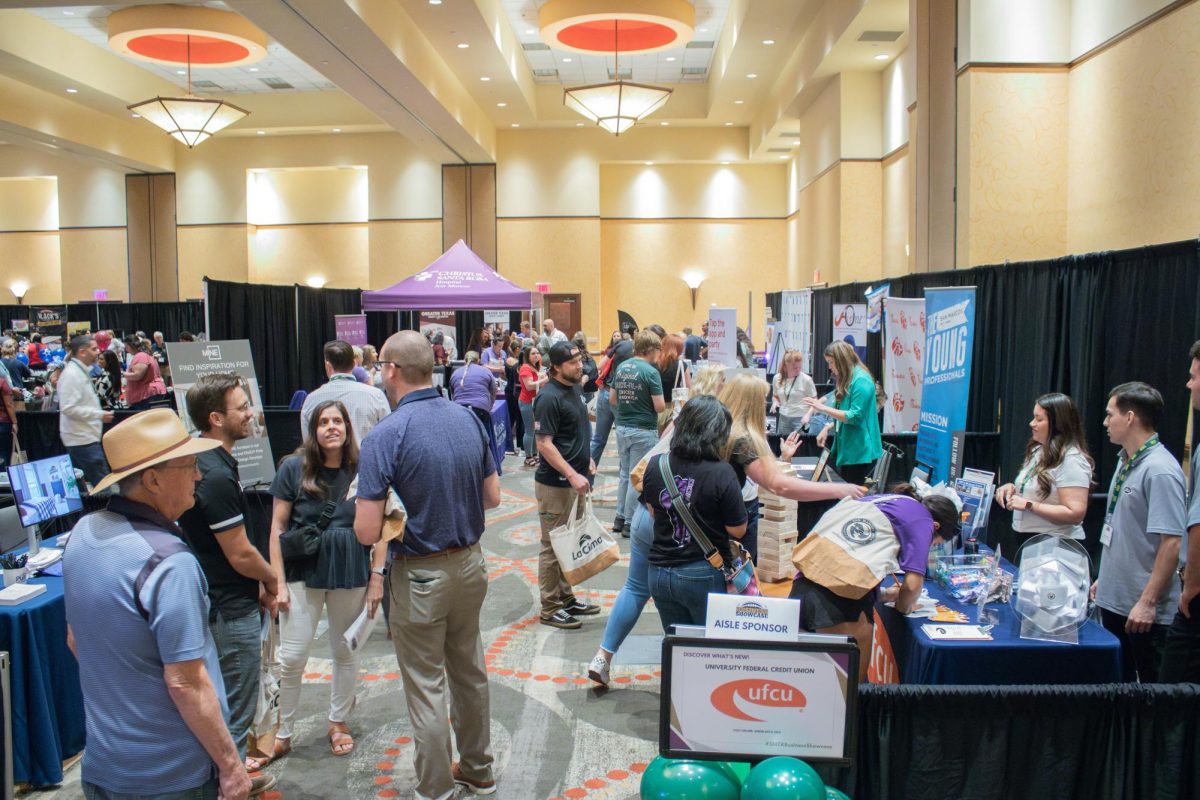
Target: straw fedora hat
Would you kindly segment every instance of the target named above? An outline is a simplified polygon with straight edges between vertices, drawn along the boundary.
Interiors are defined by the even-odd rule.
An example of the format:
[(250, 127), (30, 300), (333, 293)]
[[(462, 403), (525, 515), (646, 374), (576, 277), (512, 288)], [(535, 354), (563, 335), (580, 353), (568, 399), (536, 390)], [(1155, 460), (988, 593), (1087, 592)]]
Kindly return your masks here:
[(203, 438), (191, 438), (177, 414), (168, 409), (156, 409), (138, 413), (116, 425), (102, 437), (103, 448), (112, 472), (96, 484), (93, 492), (100, 492), (134, 473), (165, 461), (214, 449), (221, 446), (218, 440)]

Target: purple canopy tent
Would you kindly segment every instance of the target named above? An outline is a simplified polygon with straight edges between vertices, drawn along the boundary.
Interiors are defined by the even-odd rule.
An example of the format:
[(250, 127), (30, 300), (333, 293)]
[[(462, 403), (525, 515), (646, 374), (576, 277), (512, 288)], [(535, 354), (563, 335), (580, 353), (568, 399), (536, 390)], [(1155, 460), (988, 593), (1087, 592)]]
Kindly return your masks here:
[(479, 310), (504, 309), (529, 310), (532, 305), (532, 292), (519, 287), (498, 274), (460, 239), (435, 261), (421, 271), (387, 288), (362, 292), (362, 310), (367, 311)]

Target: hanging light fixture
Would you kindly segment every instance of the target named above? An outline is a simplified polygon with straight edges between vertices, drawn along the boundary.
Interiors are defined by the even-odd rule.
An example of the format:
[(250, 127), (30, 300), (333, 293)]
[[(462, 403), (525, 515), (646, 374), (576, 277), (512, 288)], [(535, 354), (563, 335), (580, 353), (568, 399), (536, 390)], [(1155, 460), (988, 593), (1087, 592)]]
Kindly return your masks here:
[(191, 149), (249, 114), (246, 110), (220, 99), (197, 97), (192, 93), (192, 62), (211, 67), (243, 66), (261, 60), (266, 54), (266, 35), (246, 20), (232, 12), (206, 7), (170, 5), (131, 6), (109, 16), (108, 27), (110, 46), (129, 57), (162, 65), (186, 65), (187, 93), (184, 97), (157, 97), (127, 106), (129, 110), (159, 127)]
[(539, 22), (543, 41), (553, 48), (589, 54), (606, 54), (611, 51), (614, 56), (613, 81), (564, 89), (564, 105), (613, 134), (619, 135), (663, 107), (672, 94), (673, 89), (621, 80), (619, 58), (622, 53), (645, 53), (681, 47), (689, 41), (694, 30), (695, 8), (686, 0), (639, 0), (635, 3), (624, 0), (550, 0), (539, 9)]

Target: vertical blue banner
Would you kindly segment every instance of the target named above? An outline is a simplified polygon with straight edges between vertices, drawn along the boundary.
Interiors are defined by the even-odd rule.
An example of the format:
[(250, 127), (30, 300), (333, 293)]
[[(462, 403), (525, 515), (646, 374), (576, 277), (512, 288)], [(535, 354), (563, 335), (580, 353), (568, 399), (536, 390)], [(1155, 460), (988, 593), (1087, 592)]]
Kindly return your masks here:
[[(917, 462), (929, 468), (931, 483), (950, 480), (960, 471), (961, 463), (952, 463), (953, 440), (965, 433), (973, 346), (976, 299), (976, 287), (957, 287), (925, 290), (925, 329), (924, 375), (916, 455)], [(961, 451), (954, 461), (961, 462)]]

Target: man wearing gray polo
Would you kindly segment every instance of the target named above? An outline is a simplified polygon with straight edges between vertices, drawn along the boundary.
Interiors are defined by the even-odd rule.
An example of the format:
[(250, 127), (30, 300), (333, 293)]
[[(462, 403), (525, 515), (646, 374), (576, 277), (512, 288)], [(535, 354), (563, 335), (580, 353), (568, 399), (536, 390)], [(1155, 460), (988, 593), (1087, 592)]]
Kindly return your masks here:
[[(408, 514), (403, 541), (390, 542), (390, 623), (415, 742), (416, 799), (450, 800), (457, 784), (473, 795), (490, 795), (496, 791), (490, 742), (490, 700), (479, 622), (487, 591), (486, 563), (479, 544), (484, 527), (484, 510), (500, 505), (499, 479), (483, 425), (471, 411), (444, 398), (432, 387), (433, 353), (423, 335), (408, 330), (389, 337), (381, 353), (383, 384), (396, 409), (363, 440), (359, 463), (355, 532), (362, 545), (380, 542), (385, 502), (389, 488), (396, 491)], [(449, 721), (446, 711), (446, 686), (453, 696), (454, 719)], [(451, 764), (451, 728), (461, 759)]]
[(1123, 449), (1108, 492), (1105, 519), (1100, 539), (1103, 550), (1098, 579), (1092, 586), (1092, 595), (1101, 611), (1103, 625), (1120, 639), (1124, 681), (1157, 682), (1166, 632), (1179, 601), (1179, 585), (1176, 575), (1181, 536), (1185, 531), (1184, 478), (1180, 465), (1159, 441), (1156, 431), (1164, 410), (1159, 391), (1141, 381), (1118, 385), (1110, 392), (1104, 422), (1110, 441)]
[(359, 382), (352, 373), (355, 368), (353, 347), (345, 341), (333, 340), (326, 344), (323, 351), (325, 368), (329, 381), (306, 396), (301, 411), (301, 437), (306, 438), (308, 434), (308, 423), (314, 409), (323, 402), (333, 400), (342, 402), (349, 413), (356, 442), (361, 445), (362, 440), (373, 427), (391, 412), (385, 394), (374, 386)]
[[(1200, 683), (1200, 447), (1193, 441), (1186, 525), (1181, 550), (1181, 560), (1183, 564), (1182, 590), (1178, 609), (1167, 635), (1160, 678), (1163, 683)], [(1190, 365), (1188, 387), (1193, 410), (1200, 411), (1200, 341), (1196, 341), (1189, 350)]]

